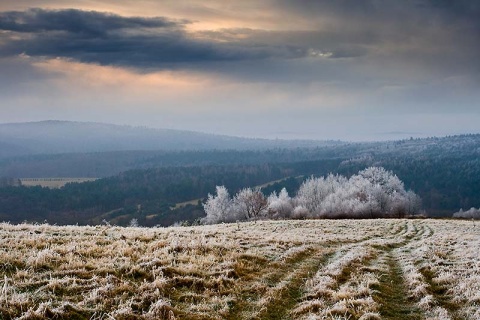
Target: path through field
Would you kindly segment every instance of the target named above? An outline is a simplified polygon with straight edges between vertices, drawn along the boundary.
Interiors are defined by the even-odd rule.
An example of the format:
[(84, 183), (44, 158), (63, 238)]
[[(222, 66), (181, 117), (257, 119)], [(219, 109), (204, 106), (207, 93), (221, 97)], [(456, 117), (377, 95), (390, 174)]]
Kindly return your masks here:
[(197, 227), (167, 228), (61, 227), (43, 225), (0, 225), (0, 319), (59, 318), (95, 319), (381, 319), (480, 319), (480, 262), (478, 256), (480, 245), (480, 227), (469, 221), (402, 220), (317, 220), (313, 221), (265, 221)]

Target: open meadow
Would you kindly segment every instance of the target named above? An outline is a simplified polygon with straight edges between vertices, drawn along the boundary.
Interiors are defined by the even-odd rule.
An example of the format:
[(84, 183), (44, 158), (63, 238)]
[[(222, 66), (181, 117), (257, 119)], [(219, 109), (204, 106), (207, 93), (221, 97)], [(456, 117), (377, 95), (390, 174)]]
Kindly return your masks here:
[(60, 188), (64, 186), (69, 183), (81, 183), (85, 182), (94, 181), (98, 178), (20, 178), (21, 185), (29, 187), (37, 186), (49, 188)]
[(378, 219), (374, 220), (311, 220), (263, 221), (191, 227), (147, 228), (125, 228), (110, 226), (83, 227), (22, 224), (18, 225), (0, 224), (0, 319), (286, 319), (480, 319), (480, 226), (471, 221)]

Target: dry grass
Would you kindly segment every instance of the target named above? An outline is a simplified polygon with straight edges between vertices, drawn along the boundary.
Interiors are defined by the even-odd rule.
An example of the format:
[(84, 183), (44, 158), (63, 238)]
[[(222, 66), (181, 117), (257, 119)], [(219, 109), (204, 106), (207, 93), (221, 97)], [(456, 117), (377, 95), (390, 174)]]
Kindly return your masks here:
[[(159, 228), (82, 227), (20, 224), (22, 225), (0, 224), (0, 319), (41, 319), (269, 319), (402, 319), (403, 312), (420, 312), (423, 318), (479, 319), (479, 232), (467, 222), (458, 221), (386, 220), (318, 220), (314, 221), (268, 221), (195, 227)], [(388, 290), (392, 294), (405, 297), (408, 309), (397, 309), (394, 302), (386, 298)], [(390, 288), (388, 280), (394, 276), (399, 285)]]

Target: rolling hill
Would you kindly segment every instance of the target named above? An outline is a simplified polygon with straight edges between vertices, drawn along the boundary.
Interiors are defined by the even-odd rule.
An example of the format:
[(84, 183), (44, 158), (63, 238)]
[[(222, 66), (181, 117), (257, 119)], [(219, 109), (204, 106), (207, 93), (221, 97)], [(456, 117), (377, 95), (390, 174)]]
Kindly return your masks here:
[(136, 150), (165, 150), (170, 151), (193, 150), (232, 149), (240, 150), (274, 148), (279, 147), (288, 148), (322, 146), (338, 144), (338, 142), (330, 141), (296, 140), (276, 140), (244, 138), (168, 129), (157, 129), (88, 122), (53, 121), (0, 124), (0, 158), (16, 156), (40, 154), (79, 153)]

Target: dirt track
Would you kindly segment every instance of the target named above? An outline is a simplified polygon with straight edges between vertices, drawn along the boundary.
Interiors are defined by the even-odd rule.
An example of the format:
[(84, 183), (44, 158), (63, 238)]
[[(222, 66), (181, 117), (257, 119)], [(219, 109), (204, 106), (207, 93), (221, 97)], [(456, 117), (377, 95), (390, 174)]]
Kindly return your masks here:
[(313, 221), (266, 221), (198, 227), (172, 228), (60, 227), (45, 225), (0, 225), (0, 310), (3, 319), (21, 317), (25, 318), (132, 319), (388, 319), (478, 319), (478, 285), (480, 277), (478, 254), (480, 247), (479, 230), (469, 221), (396, 220), (317, 220)]

